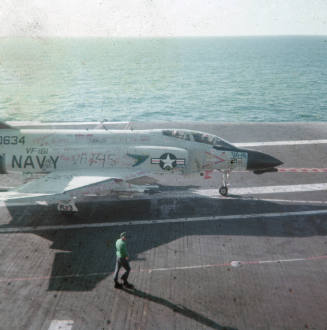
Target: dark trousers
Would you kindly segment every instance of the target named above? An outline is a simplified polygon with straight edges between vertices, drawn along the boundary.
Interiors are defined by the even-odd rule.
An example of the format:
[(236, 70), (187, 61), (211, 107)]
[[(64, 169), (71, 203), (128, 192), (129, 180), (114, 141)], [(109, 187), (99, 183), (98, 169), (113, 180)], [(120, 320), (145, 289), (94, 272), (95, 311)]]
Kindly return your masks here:
[(116, 262), (116, 264), (114, 276), (114, 281), (117, 282), (118, 280), (118, 279), (119, 272), (121, 268), (122, 266), (125, 270), (125, 272), (121, 277), (121, 279), (125, 282), (127, 282), (128, 277), (131, 269), (129, 263), (125, 258), (117, 257)]

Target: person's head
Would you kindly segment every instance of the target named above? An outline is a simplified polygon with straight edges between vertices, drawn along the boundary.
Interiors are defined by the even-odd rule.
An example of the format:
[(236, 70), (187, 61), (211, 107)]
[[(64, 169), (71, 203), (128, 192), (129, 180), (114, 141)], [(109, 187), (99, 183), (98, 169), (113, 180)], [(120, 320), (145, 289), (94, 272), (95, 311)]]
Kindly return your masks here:
[(127, 233), (126, 232), (122, 232), (120, 235), (120, 237), (122, 240), (126, 240), (127, 238)]

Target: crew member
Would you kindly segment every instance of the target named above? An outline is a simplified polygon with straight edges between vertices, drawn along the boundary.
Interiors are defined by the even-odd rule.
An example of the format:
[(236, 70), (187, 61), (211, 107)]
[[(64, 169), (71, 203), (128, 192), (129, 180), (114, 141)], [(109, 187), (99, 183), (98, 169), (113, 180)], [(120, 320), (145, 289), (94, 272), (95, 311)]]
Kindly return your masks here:
[(124, 287), (129, 288), (133, 288), (133, 285), (128, 282), (128, 277), (131, 269), (129, 263), (128, 258), (128, 254), (126, 244), (127, 236), (126, 232), (124, 232), (120, 234), (120, 239), (117, 240), (115, 245), (116, 247), (116, 264), (114, 276), (115, 288), (121, 288), (122, 284), (118, 282), (118, 277), (121, 267), (125, 268), (125, 273), (120, 277), (122, 278)]

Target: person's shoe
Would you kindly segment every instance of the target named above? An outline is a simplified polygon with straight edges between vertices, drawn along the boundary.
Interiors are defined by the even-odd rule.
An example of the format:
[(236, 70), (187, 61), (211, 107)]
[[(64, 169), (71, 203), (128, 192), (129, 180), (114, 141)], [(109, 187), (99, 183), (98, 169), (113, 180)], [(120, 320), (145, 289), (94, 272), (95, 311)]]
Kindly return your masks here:
[(116, 281), (114, 287), (118, 289), (122, 288), (122, 284), (117, 281), (117, 283)]
[(134, 285), (126, 281), (126, 282), (123, 283), (123, 285), (125, 288), (132, 289), (134, 288)]

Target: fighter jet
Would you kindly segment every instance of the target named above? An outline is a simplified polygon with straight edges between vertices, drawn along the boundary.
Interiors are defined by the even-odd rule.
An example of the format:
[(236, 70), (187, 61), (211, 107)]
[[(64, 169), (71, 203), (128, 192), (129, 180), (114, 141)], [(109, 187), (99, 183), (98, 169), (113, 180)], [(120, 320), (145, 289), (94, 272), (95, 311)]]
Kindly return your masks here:
[(25, 177), (38, 178), (6, 193), (7, 199), (12, 199), (43, 196), (52, 196), (57, 203), (58, 210), (64, 212), (71, 212), (78, 211), (75, 202), (77, 198), (87, 195), (142, 193), (150, 188), (139, 179), (156, 175), (179, 175), (186, 176), (195, 174), (203, 176), (206, 171), (219, 171), (222, 175), (222, 184), (219, 189), (219, 193), (223, 196), (228, 196), (229, 176), (233, 170), (246, 170), (259, 174), (277, 171), (277, 166), (282, 165), (281, 161), (267, 154), (257, 151), (239, 148), (219, 137), (208, 133), (184, 129), (157, 129), (139, 130), (125, 129), (121, 130), (91, 129), (17, 129), (5, 123), (0, 123), (0, 174), (15, 172), (22, 172)]

